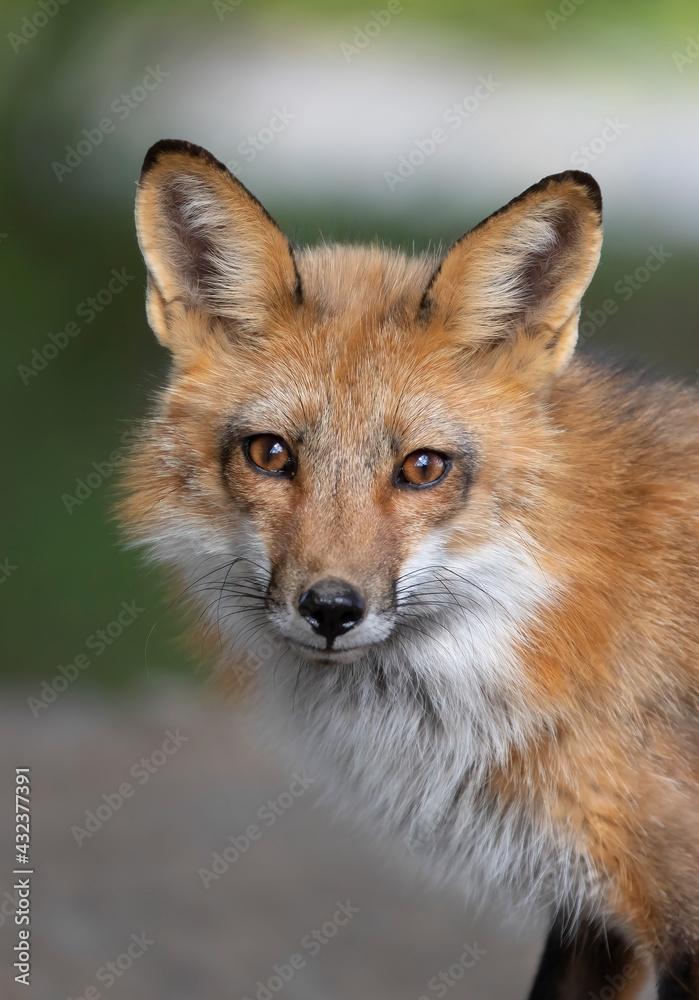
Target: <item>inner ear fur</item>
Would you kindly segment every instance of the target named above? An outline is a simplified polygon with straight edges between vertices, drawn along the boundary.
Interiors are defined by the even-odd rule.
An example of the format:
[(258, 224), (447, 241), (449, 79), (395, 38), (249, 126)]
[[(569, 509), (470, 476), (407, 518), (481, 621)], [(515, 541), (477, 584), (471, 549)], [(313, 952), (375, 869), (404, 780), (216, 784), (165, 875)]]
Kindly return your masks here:
[(587, 173), (568, 171), (545, 178), (471, 230), (451, 247), (428, 284), (421, 306), (424, 315), (455, 333), (463, 346), (481, 349), (520, 342), (523, 338), (537, 343), (542, 358), (551, 372), (561, 370), (571, 357), (576, 343), (581, 299), (596, 269), (602, 244), (601, 193), (596, 181)]
[(136, 222), (139, 242), (148, 270), (147, 311), (150, 325), (161, 341), (175, 350), (174, 340), (181, 335), (181, 313), (195, 311), (206, 317), (216, 316), (233, 320), (243, 328), (257, 328), (274, 313), (285, 315), (302, 296), (300, 280), (288, 240), (257, 199), (207, 150), (180, 140), (162, 140), (149, 149), (142, 168), (136, 202)]

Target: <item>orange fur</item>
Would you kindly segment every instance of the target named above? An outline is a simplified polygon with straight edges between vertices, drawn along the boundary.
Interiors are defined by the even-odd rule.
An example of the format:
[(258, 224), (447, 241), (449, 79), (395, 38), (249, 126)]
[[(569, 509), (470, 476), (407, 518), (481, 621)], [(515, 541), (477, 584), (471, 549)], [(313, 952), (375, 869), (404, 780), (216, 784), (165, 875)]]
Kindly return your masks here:
[[(151, 156), (139, 189), (138, 230), (149, 270), (149, 319), (159, 337), (174, 353), (173, 377), (130, 460), (123, 514), (138, 539), (157, 540), (175, 527), (184, 546), (206, 537), (210, 552), (227, 554), (224, 540), (242, 531), (255, 536), (270, 567), (268, 601), (291, 607), (301, 592), (323, 576), (340, 577), (362, 591), (371, 607), (388, 608), (401, 571), (430, 538), (440, 537), (447, 557), (465, 561), (507, 538), (552, 586), (533, 614), (518, 622), (512, 652), (523, 677), (512, 712), (528, 720), (504, 758), (482, 772), (492, 800), (530, 814), (552, 837), (586, 856), (603, 888), (598, 902), (607, 921), (621, 929), (640, 956), (665, 958), (667, 936), (693, 950), (699, 937), (699, 467), (697, 394), (667, 382), (653, 383), (573, 357), (581, 297), (596, 267), (602, 237), (594, 183), (573, 172), (549, 179), (469, 233), (440, 262), (375, 248), (333, 247), (293, 252), (262, 208), (212, 157), (184, 144), (163, 144)], [(251, 469), (238, 444), (245, 435), (264, 432), (282, 435), (300, 457), (294, 482), (274, 482)], [(454, 457), (452, 471), (438, 487), (417, 493), (396, 489), (392, 476), (404, 456), (426, 446)], [(186, 231), (196, 211), (209, 213), (197, 231)], [(192, 204), (189, 217), (173, 203), (173, 193)]]

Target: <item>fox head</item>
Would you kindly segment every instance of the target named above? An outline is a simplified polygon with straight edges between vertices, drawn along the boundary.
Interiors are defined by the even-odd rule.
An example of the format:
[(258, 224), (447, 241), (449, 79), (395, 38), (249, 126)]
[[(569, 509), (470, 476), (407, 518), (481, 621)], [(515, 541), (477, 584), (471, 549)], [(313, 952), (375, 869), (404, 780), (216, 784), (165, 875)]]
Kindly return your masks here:
[(148, 542), (157, 557), (180, 568), (230, 645), (243, 647), (258, 628), (268, 630), (299, 659), (320, 671), (434, 637), (459, 615), (464, 645), (498, 646), (498, 629), (478, 630), (486, 617), (506, 623), (545, 597), (546, 569), (536, 539), (551, 517), (550, 486), (557, 474), (557, 428), (548, 410), (575, 348), (581, 298), (594, 272), (601, 246), (601, 201), (598, 186), (588, 174), (570, 171), (544, 179), (458, 240), (442, 259), (350, 245), (294, 250), (262, 205), (208, 152), (187, 142), (161, 141), (148, 152), (139, 185), (135, 220), (148, 274), (147, 314), (156, 336), (172, 353), (172, 376), (131, 460), (124, 513), (137, 539)]

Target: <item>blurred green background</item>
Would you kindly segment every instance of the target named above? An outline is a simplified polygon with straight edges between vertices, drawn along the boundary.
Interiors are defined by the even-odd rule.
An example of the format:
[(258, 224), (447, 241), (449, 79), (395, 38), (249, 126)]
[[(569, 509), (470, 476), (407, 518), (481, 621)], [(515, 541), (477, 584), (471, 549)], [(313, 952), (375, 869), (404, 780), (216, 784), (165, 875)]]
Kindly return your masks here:
[[(121, 547), (111, 512), (118, 473), (107, 474), (78, 505), (68, 500), (97, 465), (103, 470), (133, 420), (143, 415), (167, 371), (168, 359), (146, 325), (143, 274), (132, 221), (135, 184), (146, 148), (161, 137), (187, 138), (240, 165), (240, 175), (294, 239), (382, 240), (410, 248), (448, 242), (545, 174), (588, 163), (605, 192), (607, 238), (602, 264), (584, 303), (590, 314), (583, 351), (605, 346), (672, 376), (695, 382), (699, 365), (697, 277), (699, 254), (699, 14), (695, 3), (583, 2), (394, 2), (387, 21), (386, 4), (245, 0), (234, 2), (18, 2), (5, 0), (2, 12), (0, 110), (2, 125), (0, 243), (3, 288), (2, 387), (4, 454), (4, 508), (0, 546), (2, 672), (30, 694), (83, 652), (93, 659), (80, 684), (127, 683), (146, 674), (146, 637), (150, 672), (194, 669), (179, 640), (181, 610), (169, 611), (162, 579)], [(458, 101), (474, 94), (480, 76), (496, 81), (492, 95), (393, 191), (387, 177)], [(143, 611), (113, 642), (88, 641), (134, 599)], [(128, 276), (122, 291), (102, 294), (100, 312), (87, 301), (107, 287), (114, 269)], [(288, 126), (266, 145), (268, 120), (280, 109), (291, 115)], [(89, 152), (69, 172), (56, 168), (83, 139)], [(652, 247), (668, 258), (647, 280), (642, 269)], [(152, 68), (163, 80), (141, 100), (140, 82)], [(618, 309), (600, 325), (601, 305), (611, 298)], [(105, 116), (114, 128), (90, 141)], [(60, 335), (71, 321), (81, 329), (71, 339)]]

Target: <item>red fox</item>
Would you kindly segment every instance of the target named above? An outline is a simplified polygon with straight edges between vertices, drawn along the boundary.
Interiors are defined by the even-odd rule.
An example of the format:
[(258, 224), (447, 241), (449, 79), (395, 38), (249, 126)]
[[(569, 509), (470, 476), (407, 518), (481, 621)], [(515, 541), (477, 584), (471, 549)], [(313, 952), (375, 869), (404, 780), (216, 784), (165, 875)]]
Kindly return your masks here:
[(437, 877), (470, 892), (490, 883), (551, 912), (551, 930), (531, 998), (632, 997), (653, 973), (661, 1000), (699, 996), (699, 395), (691, 388), (645, 378), (574, 355), (581, 299), (596, 268), (602, 240), (600, 187), (588, 173), (569, 171), (544, 178), (458, 240), (442, 258), (348, 245), (294, 249), (259, 202), (212, 154), (185, 141), (164, 140), (148, 151), (137, 191), (137, 230), (148, 273), (147, 312), (151, 328), (173, 355), (172, 373), (130, 459), (122, 514), (135, 540), (177, 571), (220, 636), (228, 663), (254, 654), (262, 695), (274, 703), (341, 798), (385, 832), (411, 839)]

